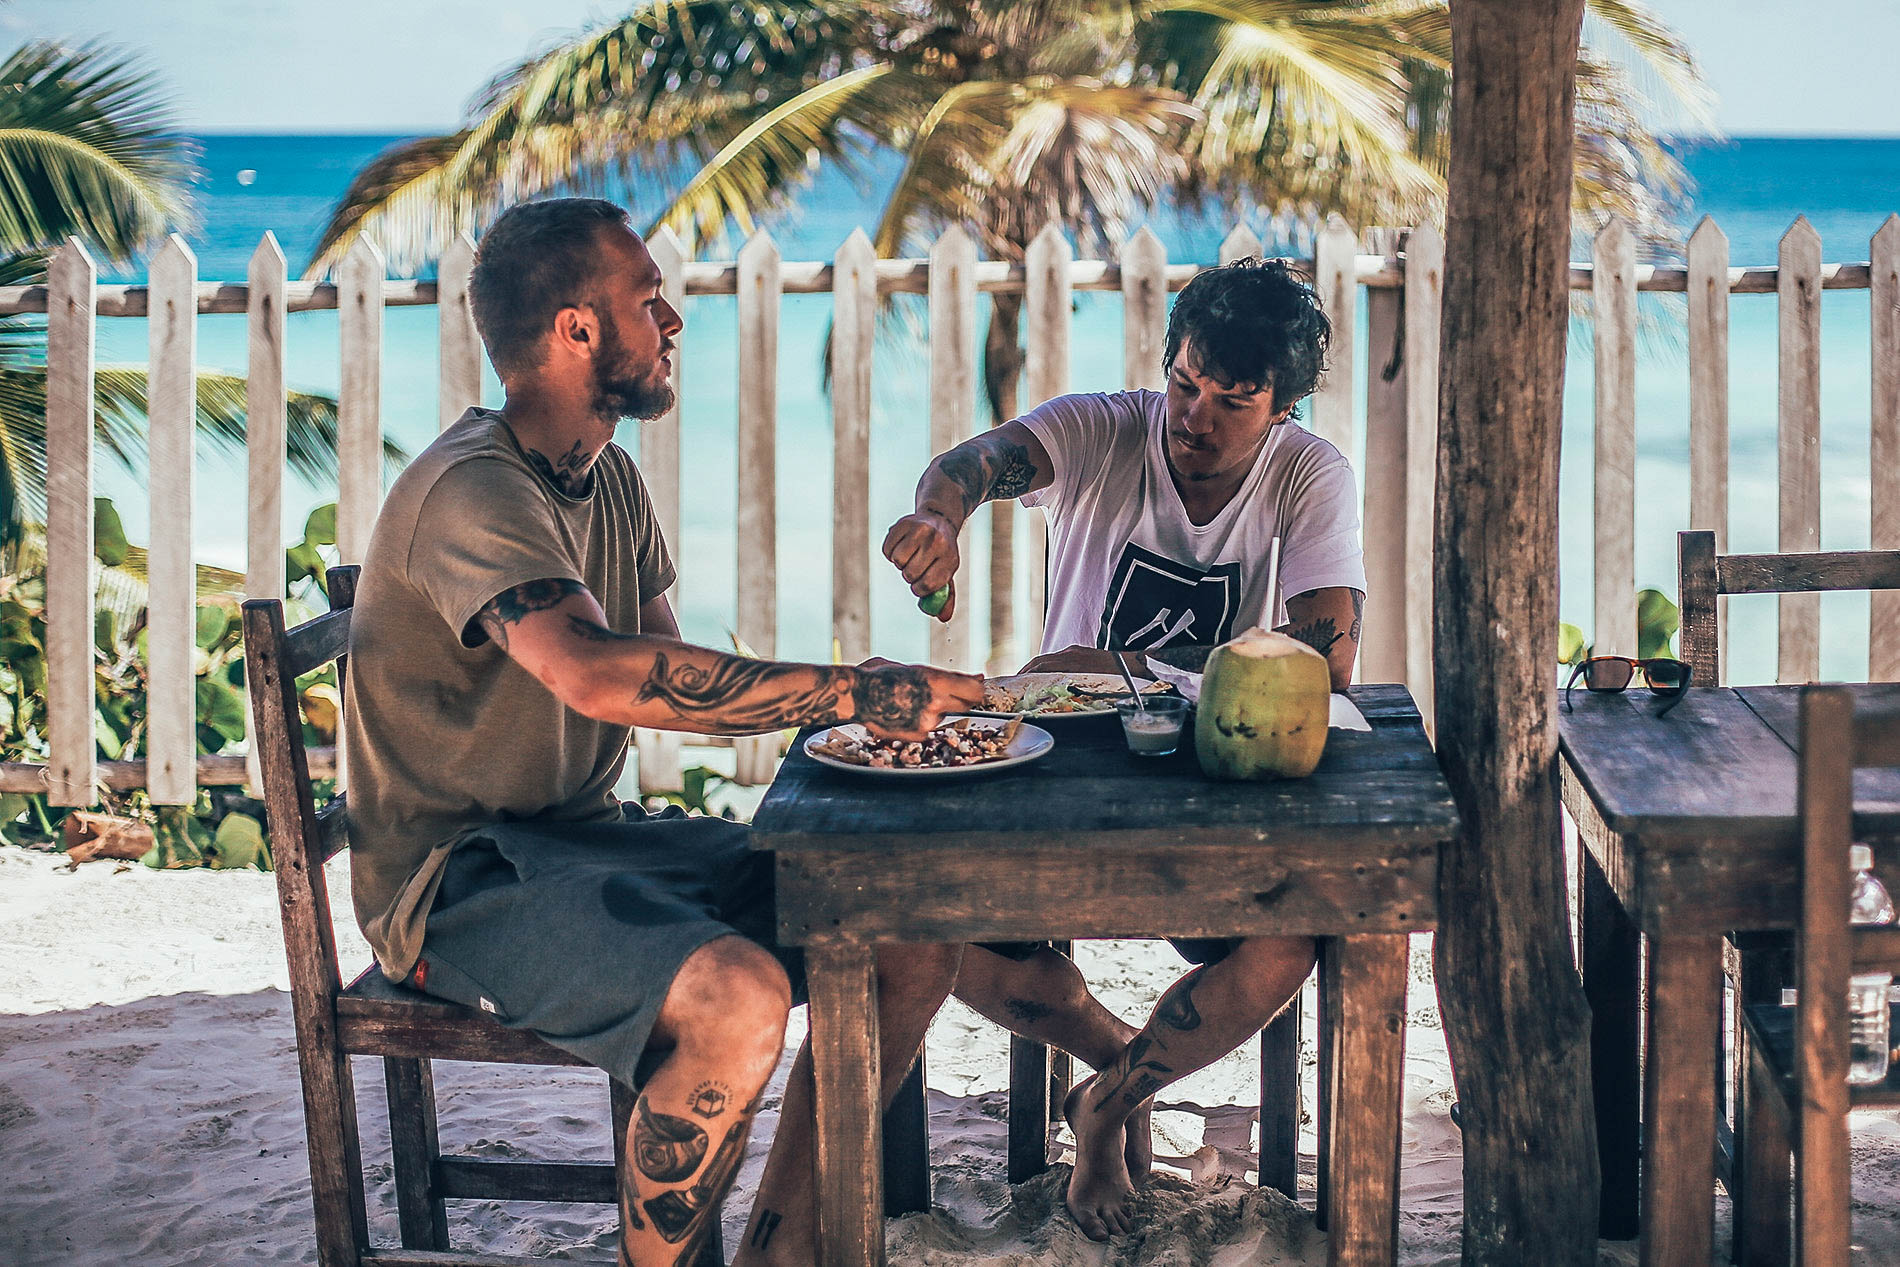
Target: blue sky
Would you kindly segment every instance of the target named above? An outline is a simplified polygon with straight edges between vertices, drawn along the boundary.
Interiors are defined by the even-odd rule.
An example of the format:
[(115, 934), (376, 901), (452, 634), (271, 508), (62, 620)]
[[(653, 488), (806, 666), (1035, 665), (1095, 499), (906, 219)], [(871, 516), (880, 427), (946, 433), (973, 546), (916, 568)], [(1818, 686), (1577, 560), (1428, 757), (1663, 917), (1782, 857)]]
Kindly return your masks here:
[[(463, 105), (490, 73), (573, 30), (627, 10), (628, 0), (215, 0), (0, 0), (0, 45), (10, 50), (29, 38), (102, 39), (142, 54), (173, 88), (187, 127), (206, 131), (363, 132), (400, 133), (445, 130), (458, 120)], [(1892, 51), (1900, 46), (1900, 0), (1822, 0), (1803, 6), (1780, 0), (1653, 0), (1654, 7), (1687, 38), (1718, 96), (1717, 124), (1730, 135), (1803, 134), (1900, 136), (1900, 99), (1895, 95)]]

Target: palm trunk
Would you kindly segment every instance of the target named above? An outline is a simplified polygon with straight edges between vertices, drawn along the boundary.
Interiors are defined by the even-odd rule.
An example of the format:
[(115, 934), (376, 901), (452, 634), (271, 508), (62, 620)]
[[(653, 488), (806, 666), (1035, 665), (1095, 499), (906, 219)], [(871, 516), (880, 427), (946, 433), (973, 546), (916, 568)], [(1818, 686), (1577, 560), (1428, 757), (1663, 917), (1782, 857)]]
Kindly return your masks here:
[[(1014, 599), (1015, 503), (1000, 501), (991, 503), (990, 592), (990, 650), (986, 669), (992, 676), (1014, 672), (1022, 661), (1015, 640), (1016, 613)], [(1020, 343), (1021, 294), (996, 293), (985, 339), (984, 385), (995, 427), (1016, 418), (1024, 356)]]

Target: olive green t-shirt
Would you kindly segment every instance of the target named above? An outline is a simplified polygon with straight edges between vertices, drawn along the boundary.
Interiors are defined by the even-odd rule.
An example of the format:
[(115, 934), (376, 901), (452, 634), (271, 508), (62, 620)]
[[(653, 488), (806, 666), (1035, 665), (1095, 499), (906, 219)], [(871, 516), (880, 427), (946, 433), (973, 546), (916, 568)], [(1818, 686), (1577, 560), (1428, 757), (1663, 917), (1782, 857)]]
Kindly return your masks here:
[(641, 606), (673, 584), (675, 571), (633, 458), (610, 442), (596, 461), (586, 497), (568, 497), (534, 469), (500, 413), (472, 408), (412, 462), (395, 482), (380, 513), (362, 570), (351, 623), (345, 733), (355, 913), (387, 976), (404, 979), (419, 956), (426, 918), (450, 847), (470, 827), (536, 817), (599, 822), (620, 813), (613, 789), (625, 760), (629, 728), (599, 722), (569, 709), (487, 637), (473, 617), (493, 598), (516, 585), (542, 579), (579, 579), (599, 601), (613, 631), (638, 632)]

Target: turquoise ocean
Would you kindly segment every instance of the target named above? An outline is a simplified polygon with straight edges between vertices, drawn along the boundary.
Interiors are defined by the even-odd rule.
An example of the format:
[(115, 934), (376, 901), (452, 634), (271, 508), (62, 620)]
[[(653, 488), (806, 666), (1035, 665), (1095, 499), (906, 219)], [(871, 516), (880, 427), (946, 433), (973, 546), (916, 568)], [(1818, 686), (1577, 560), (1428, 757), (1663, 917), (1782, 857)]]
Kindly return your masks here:
[[(1771, 138), (1698, 143), (1683, 150), (1695, 187), (1682, 228), (1712, 215), (1728, 236), (1734, 265), (1772, 265), (1778, 240), (1798, 214), (1814, 223), (1827, 261), (1866, 261), (1870, 237), (1900, 205), (1900, 140)], [(723, 645), (736, 603), (736, 304), (730, 296), (689, 299), (683, 349), (681, 614), (687, 637)], [(359, 167), (397, 137), (226, 135), (202, 136), (201, 225), (188, 235), (203, 280), (242, 281), (261, 233), (273, 230), (298, 273), (331, 204)], [(778, 487), (780, 656), (829, 660), (831, 475), (830, 410), (821, 385), (820, 348), (829, 315), (829, 295), (786, 297), (780, 338)], [(1688, 524), (1687, 359), (1680, 304), (1645, 295), (1638, 370), (1637, 582), (1674, 593), (1674, 533)], [(1823, 300), (1823, 548), (1865, 548), (1869, 534), (1870, 311), (1867, 291), (1826, 291)], [(1731, 302), (1731, 550), (1776, 548), (1776, 305), (1773, 295), (1737, 295)], [(896, 329), (880, 338), (874, 371), (871, 515), (874, 539), (909, 506), (916, 477), (927, 458), (927, 347)], [(1590, 620), (1592, 365), (1587, 328), (1577, 323), (1570, 346), (1561, 488), (1562, 615), (1588, 632)], [(381, 395), (385, 434), (414, 453), (436, 432), (437, 319), (433, 308), (387, 310)], [(785, 260), (828, 259), (854, 227), (872, 228), (896, 164), (884, 161), (856, 177), (822, 170), (795, 210), (770, 224)], [(194, 536), (200, 562), (243, 567), (244, 459), (200, 443)], [(1080, 293), (1077, 298), (1070, 381), (1075, 391), (1121, 387), (1121, 312), (1117, 295)], [(297, 388), (334, 394), (339, 377), (336, 313), (291, 314), (287, 333), (288, 381)], [(893, 571), (880, 565), (873, 572), (873, 643), (878, 654), (921, 659), (928, 626)], [(1867, 600), (1860, 594), (1823, 599), (1823, 676), (1854, 679), (1866, 675)], [(1774, 678), (1774, 600), (1733, 599), (1729, 672), (1737, 683)], [(1212, 261), (1235, 213), (1163, 210), (1151, 222), (1175, 261)], [(200, 317), (200, 365), (241, 374), (245, 370), (244, 317)], [(149, 336), (143, 319), (101, 319), (98, 363), (142, 363)], [(102, 462), (97, 490), (116, 499), (133, 540), (146, 538), (149, 510), (140, 482)], [(292, 480), (286, 494), (285, 541), (299, 537), (305, 514), (335, 493)], [(984, 555), (979, 537), (961, 585), (982, 621)], [(1265, 217), (1247, 217), (1273, 249), (1300, 253), (1311, 245), (1276, 239)], [(633, 190), (626, 198), (643, 226), (657, 201)], [(638, 426), (627, 423), (620, 440), (638, 455)], [(101, 280), (143, 280), (137, 265)], [(490, 376), (485, 399), (499, 404), (499, 387)]]

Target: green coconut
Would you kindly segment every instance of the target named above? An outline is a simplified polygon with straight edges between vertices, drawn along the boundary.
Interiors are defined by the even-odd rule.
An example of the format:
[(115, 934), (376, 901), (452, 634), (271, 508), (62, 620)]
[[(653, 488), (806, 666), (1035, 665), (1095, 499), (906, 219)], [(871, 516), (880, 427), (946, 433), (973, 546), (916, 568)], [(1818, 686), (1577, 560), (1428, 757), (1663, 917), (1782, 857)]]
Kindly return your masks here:
[(1196, 719), (1196, 746), (1201, 767), (1211, 779), (1254, 780), (1307, 777), (1317, 766), (1325, 745), (1329, 720), (1331, 677), (1327, 660), (1303, 641), (1255, 627), (1211, 652), (1205, 667)]

